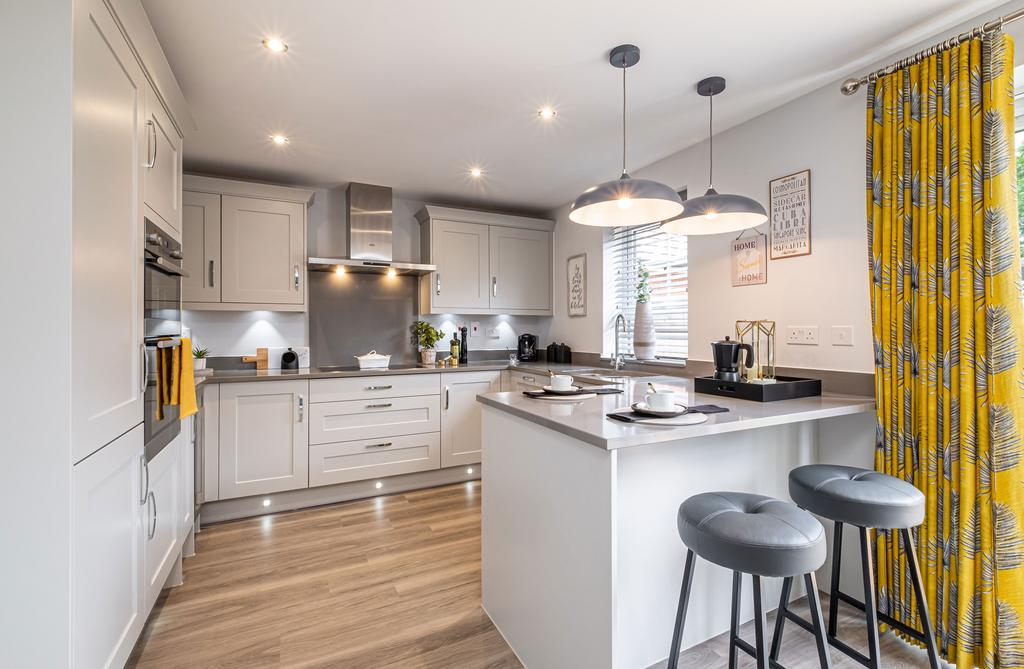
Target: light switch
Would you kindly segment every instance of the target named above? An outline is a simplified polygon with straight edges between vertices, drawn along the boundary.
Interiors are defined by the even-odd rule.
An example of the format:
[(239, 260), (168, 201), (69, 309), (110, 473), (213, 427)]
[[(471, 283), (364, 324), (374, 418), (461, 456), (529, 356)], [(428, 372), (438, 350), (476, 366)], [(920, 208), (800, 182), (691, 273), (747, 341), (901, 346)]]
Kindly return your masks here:
[(499, 328), (494, 327), (492, 328), (488, 328), (485, 333), (487, 337), (492, 338), (500, 338)]
[(853, 346), (853, 326), (840, 326), (836, 325), (831, 327), (831, 344), (834, 346)]

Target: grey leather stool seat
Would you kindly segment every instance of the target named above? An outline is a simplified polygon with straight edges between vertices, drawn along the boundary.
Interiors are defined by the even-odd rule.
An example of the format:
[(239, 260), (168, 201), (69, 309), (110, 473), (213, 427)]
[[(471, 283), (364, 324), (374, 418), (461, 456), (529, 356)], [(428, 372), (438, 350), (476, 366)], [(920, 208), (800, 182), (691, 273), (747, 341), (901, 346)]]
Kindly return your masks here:
[[(680, 537), (688, 549), (668, 666), (672, 669), (676, 668), (692, 580), (695, 555), (733, 571), (732, 605), (729, 668), (736, 667), (736, 649), (741, 649), (756, 659), (759, 669), (769, 667), (765, 613), (762, 603), (761, 577), (805, 577), (813, 623), (810, 627), (815, 636), (822, 668), (831, 667), (827, 642), (814, 573), (826, 560), (826, 542), (824, 528), (813, 516), (788, 502), (760, 495), (736, 492), (712, 492), (695, 495), (682, 502), (677, 515), (677, 525)], [(738, 636), (742, 573), (751, 574), (754, 592), (756, 646), (752, 646)]]
[[(939, 669), (938, 655), (916, 556), (914, 538), (910, 529), (923, 523), (925, 512), (925, 498), (922, 492), (906, 481), (872, 470), (838, 465), (820, 464), (800, 467), (791, 471), (789, 478), (790, 497), (801, 507), (835, 522), (828, 628), (828, 640), (831, 645), (871, 669), (880, 669), (878, 623), (883, 623), (915, 638), (926, 646), (930, 668)], [(897, 531), (907, 558), (908, 571), (913, 583), (922, 630), (912, 628), (882, 611), (878, 611), (873, 560), (874, 549), (870, 528)], [(839, 590), (844, 523), (859, 528), (864, 594), (864, 603)], [(869, 654), (865, 656), (837, 638), (838, 608), (840, 601), (855, 607), (866, 614)], [(783, 599), (780, 605), (772, 647), (771, 661), (776, 658), (785, 620), (791, 620), (807, 628), (807, 623), (785, 608), (792, 579), (786, 579), (783, 586)]]

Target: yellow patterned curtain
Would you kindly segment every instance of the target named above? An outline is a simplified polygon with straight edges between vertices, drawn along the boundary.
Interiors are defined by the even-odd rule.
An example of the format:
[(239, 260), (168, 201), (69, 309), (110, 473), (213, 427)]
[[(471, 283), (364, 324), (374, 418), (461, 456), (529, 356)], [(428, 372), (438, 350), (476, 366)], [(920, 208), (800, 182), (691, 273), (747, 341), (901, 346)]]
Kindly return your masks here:
[[(913, 483), (927, 495), (927, 515), (915, 538), (939, 647), (944, 657), (960, 667), (1024, 667), (1024, 463), (1021, 434), (1024, 423), (1024, 323), (1018, 238), (1015, 154), (1013, 148), (1013, 41), (998, 32), (975, 38), (880, 79), (869, 87), (867, 117), (867, 195), (877, 410), (876, 469)], [(892, 616), (919, 629), (911, 583), (902, 562), (898, 533), (880, 533), (877, 556), (880, 607)]]

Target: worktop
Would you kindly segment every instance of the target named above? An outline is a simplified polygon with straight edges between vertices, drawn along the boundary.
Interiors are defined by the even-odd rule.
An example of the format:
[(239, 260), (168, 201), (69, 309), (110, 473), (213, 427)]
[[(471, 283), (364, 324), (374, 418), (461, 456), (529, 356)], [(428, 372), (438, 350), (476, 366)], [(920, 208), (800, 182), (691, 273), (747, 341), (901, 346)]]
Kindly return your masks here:
[[(478, 402), (587, 443), (608, 450), (800, 422), (875, 411), (872, 397), (827, 394), (821, 396), (763, 403), (694, 392), (693, 378), (658, 376), (629, 379), (622, 386), (624, 393), (603, 395), (573, 403), (532, 399), (519, 393), (504, 392), (481, 395), (477, 398)], [(671, 388), (677, 393), (677, 402), (687, 406), (711, 404), (727, 408), (727, 412), (710, 414), (706, 423), (685, 426), (633, 425), (607, 419), (606, 414), (644, 399), (649, 381), (660, 389)]]
[[(471, 361), (455, 367), (425, 367), (413, 366), (382, 369), (358, 369), (357, 367), (333, 368), (312, 367), (295, 370), (258, 370), (254, 369), (234, 370), (217, 370), (201, 376), (205, 383), (211, 384), (259, 381), (292, 380), (420, 374), (452, 373), (482, 371), (499, 371), (511, 368), (507, 360), (491, 360)], [(542, 372), (550, 368), (556, 370), (571, 368), (571, 365), (565, 365), (542, 363), (521, 363), (514, 368)]]

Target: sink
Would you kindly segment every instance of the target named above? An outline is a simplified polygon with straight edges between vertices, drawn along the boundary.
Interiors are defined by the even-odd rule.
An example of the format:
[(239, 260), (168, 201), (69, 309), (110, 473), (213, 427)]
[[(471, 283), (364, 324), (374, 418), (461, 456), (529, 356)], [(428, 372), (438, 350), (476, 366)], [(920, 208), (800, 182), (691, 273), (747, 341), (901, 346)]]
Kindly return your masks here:
[(658, 376), (658, 374), (631, 370), (598, 370), (594, 369), (587, 372), (576, 375), (583, 380), (592, 380), (600, 383), (623, 384), (627, 383), (629, 380), (639, 378), (646, 378)]

